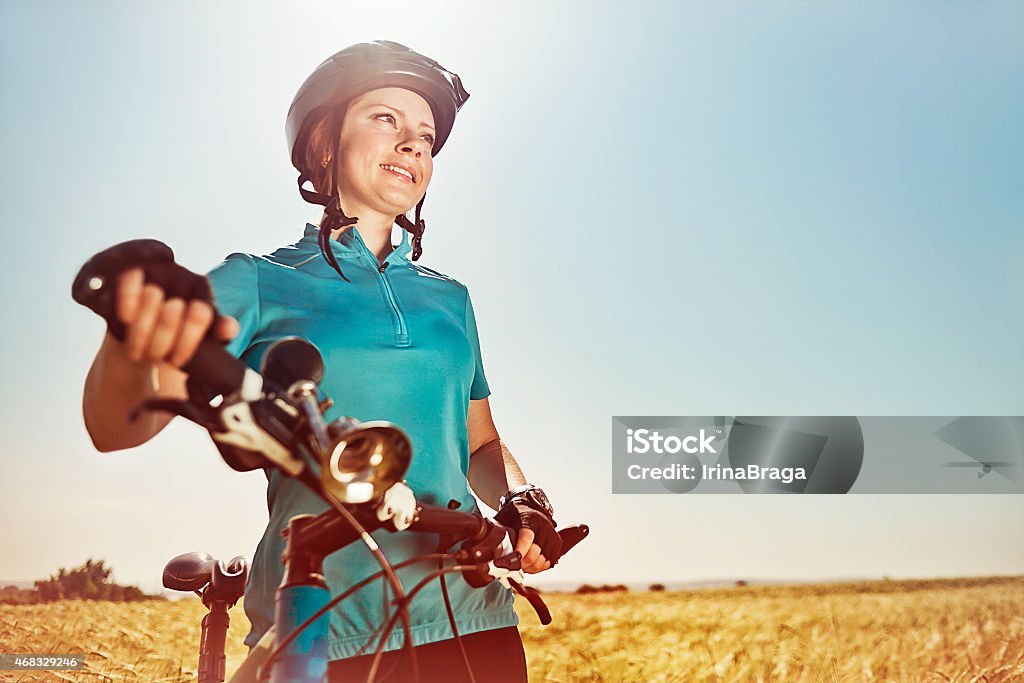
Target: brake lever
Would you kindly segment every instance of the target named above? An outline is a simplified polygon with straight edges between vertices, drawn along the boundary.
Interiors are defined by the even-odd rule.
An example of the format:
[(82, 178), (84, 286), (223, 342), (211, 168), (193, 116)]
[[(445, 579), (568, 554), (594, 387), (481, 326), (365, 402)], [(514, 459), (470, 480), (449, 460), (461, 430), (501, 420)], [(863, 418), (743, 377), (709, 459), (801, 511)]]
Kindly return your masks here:
[[(463, 572), (463, 577), (471, 586), (481, 587), (493, 581), (499, 574), (503, 574), (499, 580), (526, 598), (535, 611), (542, 625), (549, 625), (552, 620), (551, 613), (538, 590), (509, 575), (516, 574), (523, 578), (520, 554), (513, 550), (487, 561), (488, 553), (483, 549), (491, 549), (492, 554), (496, 549), (511, 550), (512, 546), (508, 528), (495, 524), (482, 539), (472, 544), (465, 544), (456, 555), (456, 562), (478, 563), (479, 570)], [(589, 535), (589, 528), (585, 523), (561, 528), (558, 532), (563, 544), (563, 554)], [(493, 573), (492, 567), (504, 571)]]
[[(552, 620), (551, 614), (539, 591), (535, 588), (524, 584), (512, 577), (506, 577), (507, 582), (517, 592), (525, 597), (536, 612), (541, 624), (546, 625), (550, 624)], [(562, 541), (562, 556), (589, 535), (589, 527), (585, 524), (566, 526), (557, 531)]]
[(551, 623), (552, 617), (549, 609), (537, 589), (525, 585), (510, 577), (506, 577), (512, 588), (525, 597), (534, 609), (542, 625), (547, 625)]
[(212, 432), (223, 433), (226, 429), (218, 418), (216, 410), (208, 406), (202, 406), (189, 401), (173, 399), (147, 399), (130, 414), (130, 419), (135, 421), (144, 411), (160, 411), (169, 412), (175, 415), (183, 417), (196, 424)]

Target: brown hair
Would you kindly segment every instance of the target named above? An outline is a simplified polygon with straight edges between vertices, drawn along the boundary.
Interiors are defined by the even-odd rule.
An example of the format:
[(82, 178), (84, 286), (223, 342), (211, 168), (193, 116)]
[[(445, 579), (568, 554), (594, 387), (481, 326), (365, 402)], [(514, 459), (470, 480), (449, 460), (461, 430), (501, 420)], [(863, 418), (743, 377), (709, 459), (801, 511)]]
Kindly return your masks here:
[(335, 196), (337, 187), (335, 172), (341, 128), (349, 102), (344, 102), (333, 106), (321, 108), (310, 115), (307, 132), (293, 150), (292, 164), (302, 173), (308, 177), (316, 192), (325, 195)]

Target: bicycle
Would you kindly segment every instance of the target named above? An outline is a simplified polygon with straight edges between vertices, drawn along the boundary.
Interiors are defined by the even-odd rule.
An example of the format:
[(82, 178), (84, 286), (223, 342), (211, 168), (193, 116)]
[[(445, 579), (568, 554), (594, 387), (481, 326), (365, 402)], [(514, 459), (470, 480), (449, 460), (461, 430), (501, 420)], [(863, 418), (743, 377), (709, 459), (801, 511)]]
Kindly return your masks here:
[[(524, 585), (519, 553), (513, 550), (514, 531), (478, 514), (421, 504), (402, 479), (412, 459), (411, 441), (398, 427), (382, 421), (361, 423), (348, 416), (325, 422), (331, 399), (319, 400), (318, 385), (324, 376), (320, 352), (307, 341), (292, 337), (276, 341), (264, 356), (258, 373), (207, 338), (184, 369), (188, 376), (188, 400), (149, 399), (137, 410), (168, 410), (208, 429), (224, 461), (238, 472), (273, 466), (308, 487), (329, 506), (324, 514), (293, 516), (286, 530), (285, 573), (277, 592), (275, 615), (276, 647), (260, 667), (259, 679), (279, 683), (321, 683), (327, 675), (327, 612), (360, 588), (383, 577), (394, 593), (393, 612), (367, 643), (380, 636), (367, 681), (375, 680), (385, 643), (400, 620), (415, 679), (420, 677), (410, 634), (408, 604), (432, 579), (458, 572), (471, 586), (480, 588), (496, 580), (524, 596), (546, 626), (552, 617), (538, 591)], [(170, 589), (196, 592), (210, 611), (203, 619), (199, 661), (199, 683), (225, 680), (225, 644), (230, 608), (243, 596), (248, 574), (248, 561), (240, 555), (226, 564), (202, 553), (188, 553), (172, 559), (164, 569), (164, 585)], [(123, 339), (124, 329), (116, 319), (113, 300), (117, 273), (134, 264), (147, 270), (176, 267), (170, 248), (154, 240), (135, 240), (138, 264), (110, 263), (100, 253), (83, 266), (71, 287), (74, 300), (104, 317), (113, 336)], [(358, 540), (365, 542), (382, 568), (333, 599), (321, 573), (324, 557)], [(440, 534), (437, 551), (392, 566), (369, 534), (380, 528), (394, 533), (412, 531)], [(423, 578), (407, 593), (393, 570), (408, 564), (438, 559), (439, 569)], [(588, 535), (589, 528), (582, 524), (560, 529), (564, 553)], [(442, 591), (454, 637), (463, 649), (443, 580)], [(157, 276), (165, 286), (173, 287), (173, 279)], [(475, 678), (463, 650), (469, 678)]]

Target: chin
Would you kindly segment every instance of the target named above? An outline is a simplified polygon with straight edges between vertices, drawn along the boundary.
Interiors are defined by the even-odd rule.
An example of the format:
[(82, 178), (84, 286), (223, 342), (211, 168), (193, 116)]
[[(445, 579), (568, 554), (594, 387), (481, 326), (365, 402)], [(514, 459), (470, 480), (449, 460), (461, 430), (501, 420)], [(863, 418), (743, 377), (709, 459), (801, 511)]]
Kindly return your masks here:
[(408, 196), (399, 198), (395, 197), (383, 197), (381, 203), (381, 212), (397, 215), (407, 213), (413, 209), (419, 201), (418, 197), (410, 199)]

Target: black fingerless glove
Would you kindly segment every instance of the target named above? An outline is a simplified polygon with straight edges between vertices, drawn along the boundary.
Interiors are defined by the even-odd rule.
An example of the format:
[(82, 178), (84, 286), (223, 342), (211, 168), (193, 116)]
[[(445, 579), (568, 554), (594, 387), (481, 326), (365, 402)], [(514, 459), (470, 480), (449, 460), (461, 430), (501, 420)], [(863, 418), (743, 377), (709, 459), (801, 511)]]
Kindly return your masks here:
[(173, 251), (165, 243), (150, 239), (140, 239), (121, 243), (96, 254), (82, 267), (72, 287), (72, 295), (75, 301), (89, 308), (104, 318), (112, 335), (123, 341), (125, 327), (116, 317), (116, 291), (115, 280), (122, 271), (135, 267), (142, 267), (145, 272), (145, 282), (158, 285), (164, 290), (165, 299), (180, 298), (188, 302), (194, 300), (203, 301), (215, 307), (211, 288), (207, 278), (188, 270), (175, 262)]
[(518, 530), (524, 528), (532, 529), (535, 535), (534, 543), (540, 547), (544, 557), (554, 566), (557, 562), (561, 555), (562, 541), (555, 528), (555, 521), (545, 513), (516, 499), (512, 499), (504, 505), (494, 518), (498, 522), (503, 525)]

